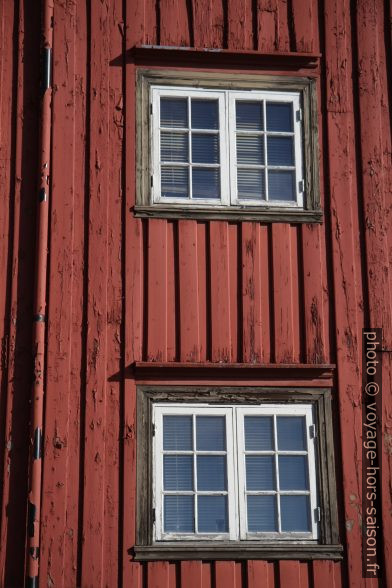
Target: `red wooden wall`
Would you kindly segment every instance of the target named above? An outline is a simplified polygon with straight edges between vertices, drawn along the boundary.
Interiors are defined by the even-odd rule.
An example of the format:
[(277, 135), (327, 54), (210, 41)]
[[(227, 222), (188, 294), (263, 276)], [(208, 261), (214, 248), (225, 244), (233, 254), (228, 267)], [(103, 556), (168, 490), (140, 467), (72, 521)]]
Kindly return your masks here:
[[(357, 587), (378, 585), (361, 579), (361, 376), (360, 372), (361, 330), (364, 324), (384, 329), (384, 347), (392, 349), (390, 258), (392, 253), (391, 217), (391, 0), (54, 0), (54, 41), (51, 196), (48, 293), (48, 327), (41, 540), (40, 586), (68, 588), (72, 586), (156, 588)], [(335, 420), (336, 454), (342, 540), (346, 549), (344, 562), (231, 562), (131, 563), (129, 552), (135, 537), (135, 381), (122, 377), (125, 366), (138, 359), (157, 361), (299, 363), (336, 363)], [(135, 67), (120, 56), (137, 43), (277, 52), (288, 51), (322, 53), (319, 91), (322, 195), (326, 221), (321, 225), (306, 225), (150, 220), (135, 219), (129, 211), (135, 200)], [(23, 586), (25, 540), (34, 253), (39, 85), (39, 9), (28, 1), (0, 0), (0, 268), (3, 286), (0, 290), (1, 382), (0, 411), (1, 488), (0, 586)], [(392, 445), (391, 358), (384, 353), (383, 482), (384, 553), (387, 582), (392, 585), (391, 465)]]

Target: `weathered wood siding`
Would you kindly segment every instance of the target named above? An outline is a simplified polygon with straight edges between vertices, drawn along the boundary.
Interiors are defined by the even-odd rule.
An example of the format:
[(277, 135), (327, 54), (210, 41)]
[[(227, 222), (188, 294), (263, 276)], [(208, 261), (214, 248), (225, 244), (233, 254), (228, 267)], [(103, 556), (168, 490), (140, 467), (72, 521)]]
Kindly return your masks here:
[[(40, 585), (54, 587), (216, 588), (376, 586), (376, 582), (361, 580), (361, 330), (364, 324), (384, 328), (384, 347), (392, 349), (391, 303), (391, 97), (391, 0), (55, 0), (51, 197), (48, 296), (48, 332)], [(148, 563), (130, 563), (135, 534), (135, 381), (121, 376), (134, 360), (200, 362), (337, 363), (337, 374), (334, 394), (336, 454), (342, 540), (346, 549), (344, 563), (281, 561)], [(137, 44), (321, 53), (319, 90), (322, 200), (326, 221), (321, 225), (308, 225), (150, 220), (135, 219), (129, 210), (135, 200), (135, 67), (122, 57), (124, 51)], [(0, 0), (0, 268), (3, 286), (0, 291), (1, 382), (0, 395), (1, 507), (0, 586), (23, 586), (24, 570), (33, 286), (39, 86), (39, 11), (31, 2)], [(387, 583), (392, 586), (391, 464), (392, 448), (391, 355), (384, 352), (383, 489), (384, 551)]]

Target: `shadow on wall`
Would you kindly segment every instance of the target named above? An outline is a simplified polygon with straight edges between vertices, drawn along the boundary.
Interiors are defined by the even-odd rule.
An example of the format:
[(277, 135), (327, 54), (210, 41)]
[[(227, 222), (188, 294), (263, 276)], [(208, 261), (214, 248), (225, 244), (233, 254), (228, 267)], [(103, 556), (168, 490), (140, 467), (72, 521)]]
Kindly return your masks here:
[[(4, 369), (1, 382), (0, 409), (0, 452), (8, 462), (0, 467), (1, 502), (5, 505), (5, 519), (2, 523), (5, 527), (5, 587), (23, 586), (25, 574), (25, 532), (26, 528), (29, 439), (30, 401), (32, 378), (32, 327), (36, 220), (39, 106), (40, 78), (40, 12), (33, 3), (26, 1), (15, 2), (13, 37), (14, 58), (12, 88), (12, 130), (10, 186), (5, 188), (11, 195), (9, 205), (9, 254), (6, 279), (2, 282), (6, 288), (6, 301), (4, 321), (4, 331), (8, 336), (8, 370)], [(20, 151), (17, 147), (17, 133), (20, 133)], [(18, 51), (21, 53), (18, 66)], [(13, 268), (13, 259), (18, 261)], [(10, 420), (6, 422), (7, 412)]]

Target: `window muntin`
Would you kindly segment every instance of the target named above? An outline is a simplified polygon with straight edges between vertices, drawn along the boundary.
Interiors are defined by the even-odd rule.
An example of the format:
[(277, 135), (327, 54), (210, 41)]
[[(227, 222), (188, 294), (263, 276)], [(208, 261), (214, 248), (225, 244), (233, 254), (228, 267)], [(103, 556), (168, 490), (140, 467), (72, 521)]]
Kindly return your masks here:
[(302, 134), (301, 125), (300, 92), (246, 91), (186, 89), (152, 87), (152, 121), (151, 130), (152, 156), (152, 202), (156, 204), (172, 203), (189, 205), (238, 206), (267, 206), (303, 208)]
[(256, 539), (304, 539), (313, 540), (318, 538), (317, 510), (314, 441), (311, 435), (313, 420), (311, 405), (288, 407), (273, 405), (253, 407), (174, 406), (155, 405), (154, 410), (155, 431), (154, 444), (155, 540)]

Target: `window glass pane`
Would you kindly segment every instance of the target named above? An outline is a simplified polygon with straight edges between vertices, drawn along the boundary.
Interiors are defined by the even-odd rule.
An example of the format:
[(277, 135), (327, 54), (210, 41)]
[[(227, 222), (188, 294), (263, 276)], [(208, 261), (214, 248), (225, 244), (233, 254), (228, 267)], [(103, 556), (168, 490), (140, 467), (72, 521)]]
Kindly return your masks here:
[(180, 133), (161, 132), (161, 161), (165, 161), (188, 162), (188, 134)]
[(192, 172), (192, 176), (193, 198), (198, 199), (220, 199), (220, 174), (219, 169), (193, 168)]
[(311, 524), (309, 513), (309, 496), (289, 496), (281, 495), (280, 499), (281, 503), (281, 525), (282, 531), (290, 531), (305, 532), (311, 530)]
[(247, 495), (247, 507), (248, 529), (249, 532), (272, 532), (278, 530), (277, 519), (276, 496), (257, 496)]
[(296, 198), (294, 186), (295, 180), (295, 171), (269, 170), (268, 172), (269, 190), (269, 200), (276, 200), (295, 201)]
[(282, 103), (277, 103), (267, 102), (266, 108), (267, 122), (267, 131), (289, 132), (293, 132), (293, 111), (292, 104)]
[(260, 200), (265, 198), (265, 179), (263, 170), (251, 169), (237, 169), (238, 198), (243, 199), (258, 199)]
[(275, 461), (273, 456), (246, 456), (246, 484), (247, 490), (275, 490)]
[(274, 449), (273, 438), (273, 417), (267, 416), (244, 416), (245, 436), (245, 451), (253, 451), (272, 450)]
[(173, 167), (161, 166), (161, 192), (163, 197), (182, 197), (187, 198), (189, 195), (189, 173), (187, 167)]
[(279, 482), (281, 490), (308, 490), (307, 456), (284, 456), (280, 455), (278, 459), (279, 467)]
[(194, 500), (193, 496), (164, 496), (164, 532), (194, 532)]
[(196, 416), (196, 448), (200, 451), (226, 451), (226, 431), (225, 416)]
[(244, 130), (263, 131), (263, 119), (262, 102), (256, 102), (236, 101), (236, 125), (238, 130)]
[(227, 496), (198, 496), (198, 529), (199, 533), (206, 532), (228, 532)]
[(268, 165), (290, 166), (294, 165), (294, 154), (293, 147), (294, 145), (292, 137), (267, 137), (267, 145)]
[(193, 457), (189, 456), (179, 455), (175, 456), (171, 455), (164, 455), (164, 490), (193, 490)]
[(160, 112), (161, 126), (175, 128), (188, 128), (188, 115), (187, 98), (161, 98), (160, 107)]
[(218, 100), (198, 99), (191, 99), (191, 113), (192, 129), (219, 129), (218, 104)]
[(277, 427), (278, 449), (281, 450), (290, 450), (294, 451), (299, 450), (306, 450), (305, 419), (305, 417), (298, 416), (300, 417), (277, 417)]
[(259, 136), (245, 135), (237, 135), (237, 163), (241, 164), (264, 165), (264, 160), (263, 137)]
[(197, 458), (197, 490), (202, 491), (212, 491), (227, 490), (226, 460), (225, 456), (199, 456)]
[(219, 134), (200, 134), (192, 133), (192, 163), (219, 163)]
[(192, 450), (193, 446), (192, 437), (192, 416), (179, 416), (165, 415), (163, 418), (163, 450)]

